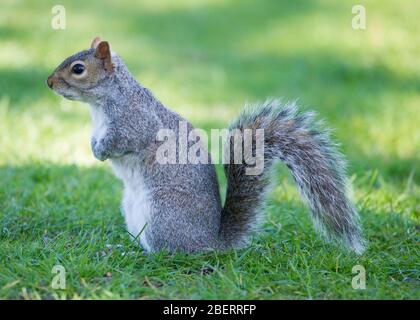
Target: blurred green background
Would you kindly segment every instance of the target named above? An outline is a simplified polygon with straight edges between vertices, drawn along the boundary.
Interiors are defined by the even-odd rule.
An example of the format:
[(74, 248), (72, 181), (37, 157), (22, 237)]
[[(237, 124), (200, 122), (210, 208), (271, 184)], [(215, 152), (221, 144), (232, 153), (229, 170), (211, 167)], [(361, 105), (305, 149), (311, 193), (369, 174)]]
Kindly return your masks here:
[[(107, 165), (96, 161), (90, 151), (90, 122), (88, 106), (57, 97), (45, 84), (46, 78), (64, 58), (89, 46), (92, 39), (99, 34), (125, 60), (132, 73), (166, 105), (202, 128), (223, 128), (238, 114), (245, 102), (254, 103), (269, 97), (281, 97), (285, 100), (297, 100), (303, 109), (314, 109), (334, 130), (334, 135), (349, 161), (349, 173), (354, 185), (354, 194), (369, 236), (373, 239), (373, 253), (381, 255), (378, 264), (383, 266), (377, 285), (386, 287), (391, 278), (403, 286), (401, 290), (375, 291), (376, 297), (415, 297), (413, 283), (403, 279), (419, 279), (418, 223), (419, 216), (420, 110), (420, 4), (417, 0), (393, 1), (336, 1), (330, 0), (268, 1), (232, 0), (122, 1), (59, 1), (66, 8), (66, 30), (54, 30), (51, 26), (53, 1), (2, 0), (0, 6), (0, 212), (3, 267), (0, 271), (0, 294), (4, 297), (43, 297), (50, 294), (47, 284), (52, 262), (65, 260), (67, 250), (76, 250), (70, 254), (83, 279), (88, 279), (107, 266), (108, 262), (83, 269), (82, 257), (91, 257), (80, 250), (66, 248), (64, 244), (93, 238), (95, 233), (105, 242), (127, 237), (113, 225), (124, 226), (118, 209), (121, 185), (112, 175)], [(307, 289), (296, 289), (277, 295), (268, 290), (239, 292), (220, 288), (190, 289), (198, 278), (159, 289), (144, 289), (151, 297), (308, 297)], [(290, 178), (279, 168), (280, 183), (271, 196), (274, 209), (268, 212), (269, 220), (287, 225), (288, 218), (279, 218), (278, 212), (298, 211), (298, 220), (305, 224), (307, 218)], [(113, 286), (107, 282), (79, 291), (80, 279), (76, 276), (66, 296), (87, 296), (99, 289), (98, 297), (104, 297), (103, 287)], [(366, 30), (353, 30), (351, 7), (356, 4), (365, 5), (367, 17)], [(286, 241), (294, 229), (293, 225), (279, 236), (267, 232), (261, 243)], [(316, 297), (352, 297), (354, 291), (335, 290), (333, 286), (328, 294), (310, 292)], [(144, 294), (143, 290), (130, 292), (120, 289), (110, 297), (133, 297)], [(390, 247), (397, 261), (392, 262), (382, 255)], [(138, 265), (138, 278), (145, 276)], [(26, 271), (29, 267), (35, 269), (29, 276)], [(54, 239), (46, 244), (43, 237)], [(259, 288), (256, 279), (252, 286)]]
[(282, 97), (286, 99), (299, 99), (301, 105), (317, 110), (336, 131), (336, 138), (341, 141), (355, 171), (376, 168), (392, 179), (406, 178), (414, 168), (419, 154), (419, 94), (420, 50), (418, 12), (418, 1), (405, 1), (401, 6), (391, 1), (363, 1), (367, 11), (367, 30), (355, 30), (351, 28), (353, 2), (304, 0), (290, 4), (280, 1), (229, 1), (221, 0), (185, 1), (64, 1), (60, 3), (66, 8), (66, 30), (53, 30), (51, 26), (53, 1), (42, 2), (7, 0), (1, 3), (0, 55), (1, 135), (1, 164), (26, 163), (37, 160), (91, 165), (95, 163), (89, 149), (89, 120), (87, 106), (64, 101), (52, 94), (45, 85), (45, 79), (64, 58), (89, 46), (94, 36), (99, 35), (110, 42), (114, 50), (122, 56), (137, 79), (152, 90), (164, 103), (201, 127), (224, 127), (238, 112), (245, 102), (261, 101), (267, 97)]

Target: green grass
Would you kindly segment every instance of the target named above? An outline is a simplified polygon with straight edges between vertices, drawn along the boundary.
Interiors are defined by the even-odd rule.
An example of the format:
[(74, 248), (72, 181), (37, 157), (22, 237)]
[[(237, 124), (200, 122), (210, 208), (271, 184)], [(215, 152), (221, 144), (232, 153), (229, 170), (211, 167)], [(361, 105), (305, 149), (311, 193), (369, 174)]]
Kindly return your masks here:
[[(184, 298), (319, 299), (342, 298), (420, 299), (419, 213), (420, 209), (420, 59), (418, 1), (360, 1), (367, 9), (367, 30), (351, 29), (351, 1), (250, 1), (194, 0), (166, 1), (60, 1), (66, 8), (67, 30), (53, 30), (50, 26), (52, 2), (2, 0), (0, 9), (0, 298)], [(353, 183), (353, 196), (360, 212), (369, 248), (363, 256), (357, 257), (319, 239), (310, 223), (307, 210), (302, 203), (286, 170), (279, 166), (276, 186), (269, 198), (264, 226), (247, 249), (232, 252), (191, 255), (145, 254), (130, 242), (119, 208), (122, 185), (112, 174), (107, 164), (96, 162), (89, 148), (90, 122), (87, 106), (61, 100), (45, 86), (46, 77), (68, 55), (87, 47), (95, 35), (102, 35), (123, 58), (138, 80), (151, 89), (164, 103), (202, 128), (223, 128), (239, 112), (245, 101), (254, 102), (273, 96), (298, 100), (304, 109), (314, 109), (335, 129), (334, 133), (349, 161), (349, 174)], [(52, 269), (55, 264), (62, 264), (67, 270), (66, 290), (51, 289)], [(354, 290), (351, 285), (354, 265), (364, 265), (367, 274), (366, 290)], [(225, 186), (222, 171), (218, 168), (223, 190)]]

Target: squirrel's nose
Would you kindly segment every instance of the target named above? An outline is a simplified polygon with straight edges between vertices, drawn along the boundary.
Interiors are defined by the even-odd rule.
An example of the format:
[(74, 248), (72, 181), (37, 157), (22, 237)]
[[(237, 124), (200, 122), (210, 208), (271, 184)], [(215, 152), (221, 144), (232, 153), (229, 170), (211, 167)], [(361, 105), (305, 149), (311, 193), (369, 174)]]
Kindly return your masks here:
[(49, 76), (47, 80), (47, 84), (52, 90), (53, 84), (53, 76)]

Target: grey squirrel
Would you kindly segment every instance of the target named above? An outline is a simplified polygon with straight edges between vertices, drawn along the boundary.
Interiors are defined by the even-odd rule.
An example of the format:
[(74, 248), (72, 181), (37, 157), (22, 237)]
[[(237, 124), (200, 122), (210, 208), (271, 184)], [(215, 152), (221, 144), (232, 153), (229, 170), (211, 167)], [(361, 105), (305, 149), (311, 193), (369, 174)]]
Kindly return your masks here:
[[(149, 90), (138, 83), (130, 73), (120, 57), (110, 49), (108, 42), (95, 38), (90, 49), (81, 51), (63, 61), (47, 80), (48, 86), (60, 95), (68, 99), (82, 101), (90, 104), (94, 128), (91, 143), (94, 156), (101, 161), (109, 159), (116, 175), (124, 182), (122, 208), (128, 230), (147, 252), (160, 250), (193, 252), (239, 248), (247, 244), (250, 235), (257, 225), (257, 219), (261, 212), (265, 194), (270, 183), (269, 170), (275, 160), (281, 160), (289, 168), (301, 194), (310, 207), (315, 226), (328, 239), (335, 239), (358, 254), (362, 253), (365, 247), (358, 220), (358, 214), (346, 195), (346, 182), (344, 161), (328, 134), (310, 113), (298, 112), (293, 104), (283, 105), (276, 100), (268, 100), (263, 104), (246, 111), (230, 126), (229, 130), (264, 129), (264, 163), (266, 170), (261, 175), (246, 175), (246, 164), (230, 162), (224, 165), (227, 182), (226, 200), (223, 207), (219, 193), (219, 185), (213, 164), (161, 164), (156, 161), (157, 150), (162, 143), (155, 138), (160, 129), (171, 129), (178, 135), (178, 123), (186, 120), (163, 105)], [(187, 122), (189, 131), (193, 126)]]

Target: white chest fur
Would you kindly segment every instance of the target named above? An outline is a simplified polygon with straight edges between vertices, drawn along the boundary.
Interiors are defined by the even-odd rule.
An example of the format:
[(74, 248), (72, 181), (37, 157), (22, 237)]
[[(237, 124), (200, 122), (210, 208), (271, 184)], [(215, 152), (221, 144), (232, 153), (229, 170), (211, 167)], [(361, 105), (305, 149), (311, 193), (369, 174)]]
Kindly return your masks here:
[[(140, 164), (136, 156), (130, 155), (126, 155), (115, 159), (111, 159), (112, 166), (114, 170), (115, 175), (123, 181), (124, 185), (124, 191), (122, 205), (127, 228), (132, 236), (139, 240), (144, 249), (149, 251), (150, 247), (147, 242), (145, 234), (147, 224), (150, 220), (150, 212), (151, 208), (149, 194), (143, 180), (140, 169)], [(108, 120), (101, 107), (95, 106), (91, 106), (91, 114), (93, 125), (93, 130), (92, 137), (99, 141), (105, 136), (108, 124)]]
[(145, 233), (146, 231), (147, 225), (150, 221), (150, 216), (151, 206), (149, 193), (142, 177), (138, 161), (135, 156), (127, 155), (116, 159), (111, 159), (112, 165), (114, 172), (124, 183), (124, 191), (122, 205), (127, 228), (131, 235), (140, 241), (140, 243), (145, 250), (149, 251), (150, 247), (147, 242)]
[(92, 105), (91, 108), (91, 115), (93, 126), (93, 130), (92, 137), (99, 141), (103, 138), (106, 133), (107, 128), (108, 124), (108, 120), (102, 108), (99, 106)]

